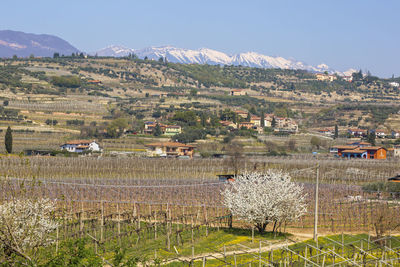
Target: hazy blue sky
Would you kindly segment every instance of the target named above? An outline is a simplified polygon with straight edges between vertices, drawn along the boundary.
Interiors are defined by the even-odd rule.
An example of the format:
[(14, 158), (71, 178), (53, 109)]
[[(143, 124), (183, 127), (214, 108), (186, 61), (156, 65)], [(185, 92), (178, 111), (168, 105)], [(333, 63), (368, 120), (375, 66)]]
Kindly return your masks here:
[(154, 0), (131, 1), (75, 0), (62, 1), (50, 0), (2, 0), (0, 10), (0, 29), (9, 29), (35, 33), (45, 33), (57, 35), (83, 51), (94, 51), (112, 44), (119, 44), (134, 48), (143, 48), (149, 46), (172, 45), (179, 47), (195, 49), (205, 47), (229, 53), (252, 51), (274, 56), (278, 55), (303, 61), (314, 65), (325, 63), (331, 67), (342, 71), (351, 68), (369, 70), (374, 74), (381, 76), (400, 75), (400, 0), (282, 0), (269, 1), (201, 0), (196, 1)]

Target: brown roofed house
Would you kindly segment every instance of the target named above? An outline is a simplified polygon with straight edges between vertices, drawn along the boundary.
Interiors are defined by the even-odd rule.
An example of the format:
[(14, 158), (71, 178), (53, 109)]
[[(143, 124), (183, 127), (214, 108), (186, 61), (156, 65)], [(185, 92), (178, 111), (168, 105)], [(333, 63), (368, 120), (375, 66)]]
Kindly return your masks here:
[(175, 157), (184, 156), (188, 156), (191, 158), (193, 157), (194, 151), (195, 146), (185, 144), (177, 142), (155, 142), (157, 143), (152, 143), (144, 145), (147, 147), (147, 152), (149, 156), (155, 156), (166, 157), (170, 156)]

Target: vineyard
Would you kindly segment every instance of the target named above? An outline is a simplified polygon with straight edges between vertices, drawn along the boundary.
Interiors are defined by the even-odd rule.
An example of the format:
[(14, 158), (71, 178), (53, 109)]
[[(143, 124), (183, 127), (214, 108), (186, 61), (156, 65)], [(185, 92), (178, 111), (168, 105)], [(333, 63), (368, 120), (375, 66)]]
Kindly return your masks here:
[[(4, 201), (17, 195), (32, 198), (48, 198), (57, 202), (55, 216), (61, 223), (56, 232), (52, 233), (56, 242), (51, 249), (58, 250), (61, 243), (83, 237), (92, 251), (103, 258), (105, 264), (112, 255), (114, 246), (126, 247), (128, 256), (138, 257), (145, 262), (158, 262), (171, 265), (184, 263), (191, 264), (223, 265), (262, 264), (268, 266), (284, 265), (291, 266), (318, 266), (344, 264), (360, 265), (372, 263), (394, 265), (397, 260), (399, 241), (390, 234), (395, 232), (400, 211), (397, 195), (389, 192), (367, 191), (362, 189), (362, 185), (369, 182), (383, 181), (397, 174), (398, 161), (353, 161), (306, 158), (254, 158), (242, 160), (238, 166), (232, 166), (232, 161), (220, 159), (187, 160), (97, 157), (67, 158), (63, 157), (1, 157), (0, 162), (1, 187), (0, 196)], [(233, 172), (236, 167), (240, 167), (241, 172), (250, 171), (264, 172), (268, 169), (281, 169), (289, 173), (296, 182), (302, 185), (307, 196), (307, 213), (298, 220), (285, 222), (278, 225), (268, 224), (266, 234), (258, 234), (250, 224), (231, 216), (229, 210), (224, 206), (220, 192), (230, 183), (218, 180), (217, 174)], [(320, 236), (320, 244), (308, 243), (292, 244), (291, 238), (296, 238), (299, 233), (309, 237), (314, 228), (316, 164), (319, 172), (318, 228)], [(336, 236), (329, 240), (324, 235), (342, 233), (355, 234), (368, 232), (372, 235), (353, 240), (353, 235), (338, 241)], [(277, 250), (276, 254), (271, 255), (271, 247)], [(272, 235), (275, 226), (279, 230)]]

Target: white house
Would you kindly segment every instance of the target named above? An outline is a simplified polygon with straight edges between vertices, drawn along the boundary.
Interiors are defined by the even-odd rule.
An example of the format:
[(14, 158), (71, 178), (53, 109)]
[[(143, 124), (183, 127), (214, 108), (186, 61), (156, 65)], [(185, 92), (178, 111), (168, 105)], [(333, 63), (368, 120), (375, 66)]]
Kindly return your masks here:
[(389, 85), (395, 87), (399, 87), (400, 85), (398, 82), (389, 82)]
[(88, 151), (96, 152), (102, 151), (102, 150), (99, 145), (96, 141), (84, 140), (73, 140), (61, 145), (61, 150), (65, 150), (69, 152), (73, 152), (80, 153)]
[(400, 146), (399, 145), (395, 145), (393, 149), (394, 149), (394, 157), (400, 157)]
[(398, 131), (392, 131), (392, 138), (397, 138), (395, 139), (400, 138), (400, 132)]
[(386, 135), (385, 131), (380, 129), (376, 129), (375, 132), (376, 137), (383, 138), (387, 137), (386, 136)]

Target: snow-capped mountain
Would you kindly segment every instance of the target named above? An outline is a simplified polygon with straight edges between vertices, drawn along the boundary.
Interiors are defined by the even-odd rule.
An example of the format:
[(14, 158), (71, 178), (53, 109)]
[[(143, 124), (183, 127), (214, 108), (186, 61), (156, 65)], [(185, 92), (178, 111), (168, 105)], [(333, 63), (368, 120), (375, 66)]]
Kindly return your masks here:
[(218, 51), (206, 48), (202, 48), (197, 50), (178, 48), (172, 46), (150, 47), (142, 49), (131, 49), (126, 47), (113, 45), (100, 50), (94, 53), (100, 56), (112, 56), (117, 57), (126, 56), (130, 54), (134, 54), (142, 59), (146, 57), (153, 60), (157, 60), (161, 57), (165, 58), (170, 62), (186, 64), (235, 65), (239, 65), (251, 67), (266, 68), (297, 69), (302, 69), (317, 72), (323, 72), (327, 71), (333, 73), (340, 73), (333, 70), (325, 64), (320, 64), (317, 66), (312, 66), (300, 61), (278, 57), (269, 56), (254, 52), (248, 52), (231, 55)]
[(108, 57), (122, 57), (127, 56), (130, 54), (134, 53), (134, 50), (123, 46), (112, 45), (107, 47), (106, 47), (94, 53), (95, 54), (99, 55), (97, 56)]

